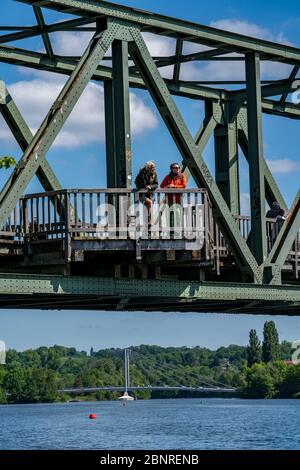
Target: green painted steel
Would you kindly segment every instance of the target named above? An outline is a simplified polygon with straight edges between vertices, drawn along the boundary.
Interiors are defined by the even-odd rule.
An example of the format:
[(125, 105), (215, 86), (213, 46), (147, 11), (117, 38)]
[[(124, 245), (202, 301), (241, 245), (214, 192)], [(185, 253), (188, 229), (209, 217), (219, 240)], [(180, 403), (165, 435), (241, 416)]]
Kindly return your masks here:
[(119, 24), (110, 24), (105, 32), (96, 33), (87, 48), (84, 54), (57, 99), (53, 104), (50, 111), (40, 127), (22, 158), (22, 165), (17, 166), (14, 172), (13, 182), (9, 190), (0, 205), (0, 227), (4, 226), (6, 220), (22, 195), (29, 182), (36, 172), (40, 165), (41, 155), (44, 157), (57, 136), (67, 118), (71, 112), (88, 83), (102, 58), (114, 39), (119, 28)]
[[(10, 94), (5, 86), (4, 82), (0, 82), (1, 94), (0, 107), (0, 111), (12, 133), (24, 153), (33, 138), (33, 136), (25, 120), (21, 114)], [(40, 166), (37, 171), (37, 176), (44, 189), (47, 191), (58, 190), (62, 188), (53, 170), (45, 158), (40, 161)], [(12, 178), (9, 179), (1, 190), (0, 197), (0, 201), (2, 201), (9, 187), (11, 186)]]
[(199, 154), (195, 141), (191, 135), (156, 66), (139, 31), (132, 27), (132, 35), (135, 43), (129, 43), (129, 50), (132, 58), (138, 67), (146, 85), (179, 150), (197, 185), (206, 187), (215, 209), (215, 213), (223, 233), (228, 243), (242, 270), (253, 276), (256, 282), (261, 282), (262, 278), (262, 274), (255, 259), (242, 236), (233, 217), (216, 184), (204, 160)]
[[(222, 31), (212, 27), (202, 25), (149, 12), (142, 11), (135, 8), (131, 8), (108, 2), (93, 0), (44, 0), (39, 4), (44, 7), (68, 13), (71, 11), (81, 16), (87, 16), (104, 15), (108, 17), (121, 19), (141, 26), (143, 30), (151, 29), (151, 32), (158, 32), (167, 34), (169, 36), (179, 37), (181, 34), (183, 38), (189, 37), (189, 41), (213, 47), (221, 45), (225, 49), (230, 51), (243, 53), (247, 51), (259, 52), (269, 59), (275, 58), (283, 62), (297, 65), (300, 61), (300, 49), (291, 46), (274, 43), (264, 40), (226, 31)], [(35, 0), (16, 0), (22, 3), (32, 4), (37, 3)]]
[(112, 55), (113, 59), (112, 68), (113, 75), (112, 82), (112, 106), (111, 110), (114, 117), (114, 124), (113, 128), (114, 138), (114, 148), (116, 168), (116, 183), (115, 187), (122, 188), (130, 188), (132, 177), (132, 161), (131, 140), (130, 117), (129, 90), (128, 63), (128, 42), (120, 40), (114, 40), (112, 47)]
[[(280, 286), (282, 268), (299, 228), (300, 220), (298, 195), (290, 212), (290, 216), (284, 225), (269, 256), (267, 252), (265, 201), (271, 204), (276, 200), (288, 212), (288, 207), (263, 157), (262, 112), (300, 120), (300, 107), (290, 102), (286, 102), (287, 94), (294, 91), (293, 84), (300, 67), (300, 49), (209, 27), (99, 0), (15, 0), (31, 5), (38, 24), (31, 27), (12, 27), (7, 34), (0, 36), (0, 44), (36, 36), (41, 36), (46, 53), (32, 51), (0, 45), (0, 61), (63, 74), (71, 76), (34, 137), (4, 85), (0, 83), (1, 95), (0, 110), (24, 153), (20, 161), (2, 190), (0, 197), (0, 229), (15, 206), (32, 178), (36, 173), (46, 191), (61, 188), (45, 156), (90, 79), (104, 82), (107, 173), (108, 188), (131, 187), (131, 142), (129, 100), (129, 87), (148, 90), (181, 155), (186, 175), (191, 175), (197, 185), (207, 189), (212, 204), (214, 217), (237, 263), (240, 280), (253, 283), (251, 292), (248, 284), (226, 284), (227, 293), (222, 283), (206, 284), (176, 281), (171, 288), (170, 281), (142, 281), (156, 299), (163, 298), (166, 292), (175, 299), (222, 300), (237, 302), (243, 297), (253, 305), (256, 301), (269, 302), (274, 301), (299, 302), (299, 288)], [(201, 60), (234, 60), (245, 61), (247, 81), (184, 82), (180, 80), (181, 64)], [(242, 149), (249, 164), (251, 208), (251, 225), (250, 248), (243, 237), (233, 216), (240, 214), (239, 164), (238, 143)], [(57, 31), (91, 31), (94, 36), (82, 57), (59, 57), (54, 54), (49, 34)], [(130, 298), (135, 298), (134, 289), (141, 296), (148, 296), (139, 280), (99, 279), (90, 282), (94, 289), (90, 293), (84, 280), (84, 295), (107, 295), (101, 289), (105, 286), (109, 295), (122, 297), (122, 305), (126, 303), (126, 288)], [(205, 101), (205, 118), (194, 139), (191, 135), (171, 95)], [(151, 57), (141, 33), (148, 32), (176, 39), (174, 54), (168, 57)], [(295, 65), (286, 80), (260, 81), (260, 63), (269, 60)], [(78, 18), (53, 24), (45, 24), (41, 7), (82, 16)], [(215, 141), (216, 181), (211, 175), (201, 153), (213, 134)], [(72, 289), (79, 281), (71, 275), (67, 280), (57, 276), (51, 280), (63, 286), (57, 293), (74, 293)], [(208, 50), (183, 55), (185, 42), (209, 46)], [(237, 90), (227, 90), (203, 86), (204, 82), (219, 85), (237, 83), (247, 87)], [(51, 293), (47, 279), (35, 277), (35, 282), (41, 281), (41, 291), (37, 290), (38, 294)], [(159, 67), (174, 66), (172, 78), (162, 79)], [(111, 44), (112, 48), (111, 66), (99, 65)], [(30, 279), (16, 277), (16, 289), (21, 289), (24, 282), (29, 289)], [(128, 68), (129, 53), (135, 65)], [(12, 285), (13, 276), (6, 279), (7, 285)], [(68, 245), (67, 259), (71, 258)], [(240, 54), (232, 58), (231, 52)]]
[(114, 188), (118, 187), (117, 182), (116, 160), (117, 156), (115, 150), (115, 129), (114, 122), (115, 118), (114, 114), (113, 97), (112, 80), (104, 82), (104, 92), (105, 114), (105, 125), (106, 147), (106, 162), (107, 184), (107, 188)]
[(215, 143), (215, 166), (216, 182), (230, 210), (233, 215), (240, 215), (240, 200), (239, 177), (238, 135), (237, 124), (236, 118), (230, 120), (228, 105), (223, 113), (226, 117), (224, 125), (217, 126), (214, 133)]
[(52, 46), (48, 32), (45, 31), (45, 23), (44, 19), (43, 14), (40, 7), (34, 5), (33, 8), (34, 13), (41, 30), (41, 33), (44, 45), (47, 53), (49, 57), (53, 57), (54, 55)]
[(267, 254), (267, 243), (265, 213), (265, 186), (264, 182), (262, 125), (261, 108), (260, 68), (260, 58), (258, 53), (248, 53), (245, 55), (247, 90), (247, 107), (248, 129), (249, 140), (248, 145), (248, 157), (249, 169), (250, 191), (251, 215), (251, 236), (250, 240), (252, 252), (260, 266), (265, 261)]
[[(75, 68), (77, 63), (76, 59), (56, 56), (51, 60), (47, 55), (34, 51), (30, 51), (14, 47), (0, 46), (0, 60), (3, 62), (66, 75), (71, 75)], [(167, 87), (172, 94), (192, 99), (212, 100), (216, 102), (223, 101), (227, 101), (232, 99), (232, 93), (222, 89), (211, 88), (183, 82), (175, 83), (171, 80), (165, 79)], [(300, 111), (299, 106), (289, 103), (285, 103), (281, 105), (276, 101), (266, 99), (262, 101), (262, 109), (264, 113), (288, 117), (294, 119), (300, 119)], [(98, 81), (105, 81), (112, 79), (112, 72), (110, 67), (99, 66), (93, 75), (92, 79)], [(142, 79), (134, 74), (129, 74), (129, 80), (130, 86), (133, 87), (145, 89), (145, 85)], [(277, 90), (277, 94), (285, 91), (288, 87), (280, 85), (281, 91)], [(294, 90), (289, 85), (289, 92)]]
[[(287, 211), (288, 209), (287, 205), (283, 196), (268, 166), (265, 160), (263, 160), (263, 169), (265, 177), (265, 193), (268, 204), (271, 206), (274, 201), (277, 201), (283, 209)], [(238, 116), (238, 121), (239, 131), (238, 135), (239, 139), (239, 143), (247, 160), (249, 159), (248, 150), (248, 143), (249, 139), (248, 130), (247, 116), (246, 109), (241, 109)]]
[(187, 281), (167, 280), (148, 280), (120, 279), (89, 277), (42, 275), (4, 274), (0, 273), (0, 296), (17, 293), (21, 295), (50, 294), (116, 296), (135, 298), (140, 297), (167, 297), (177, 299), (225, 300), (231, 301), (243, 300), (300, 302), (300, 287), (286, 286), (261, 286), (250, 284), (207, 282), (203, 283)]
[(290, 250), (299, 231), (300, 223), (300, 190), (299, 190), (293, 203), (288, 217), (284, 223), (277, 237), (273, 247), (267, 259), (264, 264), (265, 267), (271, 267), (271, 283), (279, 283), (281, 270), (285, 262)]

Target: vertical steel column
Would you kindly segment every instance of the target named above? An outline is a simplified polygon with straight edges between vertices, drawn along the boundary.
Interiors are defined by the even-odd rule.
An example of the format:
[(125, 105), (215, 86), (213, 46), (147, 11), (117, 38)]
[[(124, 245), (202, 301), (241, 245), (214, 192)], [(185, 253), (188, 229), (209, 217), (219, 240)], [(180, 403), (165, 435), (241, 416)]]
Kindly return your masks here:
[(106, 145), (106, 161), (107, 183), (107, 188), (115, 188), (118, 186), (117, 179), (116, 163), (115, 140), (114, 117), (113, 94), (112, 80), (108, 80), (104, 82), (104, 89), (105, 111), (105, 123)]
[(215, 148), (215, 166), (216, 182), (233, 215), (240, 215), (240, 202), (239, 179), (238, 151), (237, 132), (237, 126), (236, 121), (234, 121), (225, 125), (218, 125), (215, 130), (214, 134)]
[[(112, 111), (113, 123), (107, 127), (114, 133), (114, 150), (116, 166), (115, 165), (116, 173), (115, 177), (116, 183), (116, 187), (131, 188), (131, 183), (132, 171), (131, 166), (132, 162), (131, 141), (130, 116), (129, 89), (128, 54), (128, 42), (115, 39), (112, 46), (113, 69), (112, 88), (112, 96), (109, 100), (112, 105)], [(107, 145), (112, 146), (111, 137)], [(110, 169), (113, 164), (112, 162)]]
[(249, 137), (249, 148), (248, 155), (250, 178), (251, 223), (251, 250), (259, 265), (263, 263), (267, 255), (266, 221), (265, 216), (265, 194), (263, 149), (262, 132), (261, 99), (260, 68), (260, 58), (257, 52), (245, 53), (246, 73), (247, 103), (248, 137)]

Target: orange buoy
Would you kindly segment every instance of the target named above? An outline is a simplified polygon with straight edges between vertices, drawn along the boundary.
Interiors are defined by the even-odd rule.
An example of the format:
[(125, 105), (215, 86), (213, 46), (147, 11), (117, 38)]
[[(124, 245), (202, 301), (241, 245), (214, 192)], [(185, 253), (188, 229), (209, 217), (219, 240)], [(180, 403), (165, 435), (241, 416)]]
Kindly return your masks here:
[(89, 419), (96, 419), (97, 415), (96, 417), (96, 414), (93, 413), (89, 415)]

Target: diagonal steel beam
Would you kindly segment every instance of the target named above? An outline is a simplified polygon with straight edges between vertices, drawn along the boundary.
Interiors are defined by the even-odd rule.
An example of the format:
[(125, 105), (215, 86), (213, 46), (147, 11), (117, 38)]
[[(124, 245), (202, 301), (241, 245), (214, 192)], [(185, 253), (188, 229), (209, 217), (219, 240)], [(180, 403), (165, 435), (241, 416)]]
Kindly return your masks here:
[(139, 26), (144, 31), (149, 31), (170, 37), (183, 38), (191, 42), (207, 45), (210, 47), (225, 48), (234, 52), (256, 52), (264, 55), (270, 59), (292, 64), (297, 66), (300, 62), (300, 49), (284, 44), (280, 44), (227, 31), (179, 19), (140, 10), (136, 8), (131, 8), (105, 1), (93, 0), (45, 0), (38, 2), (35, 0), (16, 0), (30, 5), (35, 4), (48, 8), (85, 17), (99, 15), (128, 21)]
[(290, 211), (287, 218), (282, 227), (277, 237), (274, 245), (267, 259), (264, 264), (264, 269), (268, 268), (273, 267), (272, 272), (273, 280), (271, 280), (271, 283), (278, 282), (278, 276), (284, 264), (294, 242), (299, 231), (300, 227), (300, 189), (295, 198)]
[[(211, 117), (205, 117), (202, 124), (196, 134), (194, 139), (198, 150), (198, 155), (202, 158), (202, 154), (210, 138), (216, 127), (221, 121), (221, 113), (214, 110), (210, 116)], [(183, 163), (183, 172), (185, 173), (187, 182), (191, 175), (188, 167), (184, 161)], [(213, 108), (220, 108), (216, 104)]]
[[(290, 84), (292, 84), (294, 80), (295, 80), (300, 68), (299, 66), (294, 66), (294, 67), (290, 75), (288, 80)], [(285, 102), (287, 98), (289, 93), (288, 92), (284, 92), (286, 93), (283, 93), (279, 101), (280, 105), (283, 105)]]
[(149, 52), (141, 34), (138, 29), (131, 28), (131, 32), (134, 42), (129, 44), (129, 51), (132, 58), (138, 67), (148, 89), (182, 156), (183, 160), (187, 165), (197, 185), (205, 187), (208, 191), (220, 227), (240, 267), (260, 284), (262, 279), (261, 274), (256, 261), (240, 232), (237, 225), (208, 168), (202, 157), (200, 157), (196, 144), (185, 123), (174, 101)]
[[(271, 206), (274, 201), (277, 201), (283, 209), (287, 210), (288, 208), (283, 196), (268, 166), (265, 160), (263, 160), (263, 170), (265, 178), (265, 191), (267, 202)], [(239, 139), (239, 143), (247, 161), (248, 161), (248, 127), (246, 113), (246, 109), (241, 109), (238, 116), (239, 133), (238, 134)]]
[(40, 7), (36, 6), (33, 5), (33, 10), (37, 21), (40, 28), (43, 41), (48, 56), (52, 58), (54, 55), (52, 46), (49, 35), (48, 34), (45, 30), (45, 23), (44, 19), (43, 14)]
[(92, 39), (77, 66), (65, 85), (33, 139), (14, 171), (12, 180), (10, 185), (0, 202), (0, 227), (4, 226), (5, 222), (16, 205), (23, 192), (40, 165), (41, 160), (45, 155), (54, 141), (66, 120), (70, 114), (103, 57), (120, 29), (120, 25), (116, 23), (109, 23), (106, 30), (97, 32)]
[[(46, 34), (53, 32), (66, 31), (74, 30), (73, 29), (82, 26), (96, 22), (96, 18), (79, 18), (77, 19), (69, 20), (51, 24), (47, 25), (45, 23), (43, 29)], [(27, 27), (19, 27), (20, 31), (3, 35), (0, 35), (0, 43), (6, 43), (42, 35), (42, 29), (38, 24), (37, 26)], [(83, 31), (89, 31), (86, 27)], [(94, 33), (96, 28), (93, 28)]]
[(178, 39), (176, 42), (175, 61), (173, 75), (173, 81), (177, 83), (179, 81), (180, 75), (180, 67), (181, 65), (180, 60), (182, 56), (183, 48), (183, 41), (182, 39)]
[[(5, 82), (0, 82), (0, 111), (8, 126), (11, 130), (15, 138), (23, 152), (26, 150), (33, 138), (33, 135), (11, 96), (4, 83)], [(55, 174), (46, 159), (42, 159), (40, 165), (37, 171), (37, 176), (40, 182), (46, 191), (59, 190), (61, 186)], [(11, 183), (11, 177), (9, 179), (4, 187), (1, 191), (0, 196), (0, 201), (6, 192), (8, 187)]]

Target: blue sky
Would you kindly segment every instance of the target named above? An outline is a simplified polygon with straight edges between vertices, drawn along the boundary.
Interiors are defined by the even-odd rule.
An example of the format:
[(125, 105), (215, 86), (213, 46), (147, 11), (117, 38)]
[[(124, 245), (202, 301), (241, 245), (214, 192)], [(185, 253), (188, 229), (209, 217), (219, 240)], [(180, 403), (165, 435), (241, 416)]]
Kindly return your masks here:
[[(78, 346), (88, 349), (90, 345), (96, 347), (146, 343), (192, 345), (199, 344), (214, 346), (231, 342), (245, 343), (250, 327), (261, 327), (262, 317), (226, 317), (226, 321), (214, 315), (183, 314), (117, 314), (78, 312), (32, 312), (2, 311), (0, 315), (0, 337), (14, 347), (23, 348), (31, 345), (61, 343)], [(300, 24), (300, 13), (296, 1), (263, 1), (242, 2), (234, 0), (206, 2), (167, 0), (126, 0), (119, 3), (242, 33), (300, 46), (299, 28)], [(47, 157), (64, 187), (105, 187), (105, 160), (103, 102), (103, 90), (100, 83), (91, 83)], [(180, 159), (178, 152), (148, 96), (144, 91), (132, 90), (131, 99), (133, 146), (133, 174), (149, 158), (156, 160), (160, 179), (168, 170), (168, 164)], [(290, 204), (299, 187), (299, 122), (276, 117), (264, 116), (263, 121), (264, 143), (264, 153), (287, 200)], [(17, 104), (34, 132), (38, 127), (65, 81), (64, 77), (0, 63), (0, 79), (4, 80)], [(206, 64), (187, 66), (182, 70), (183, 78), (197, 79), (232, 78), (242, 78), (243, 70), (217, 64)], [(29, 6), (9, 0), (1, 0), (1, 25), (29, 25), (34, 23), (34, 17)], [(58, 34), (51, 37), (56, 53), (73, 55), (83, 50), (88, 41), (88, 35), (76, 35)], [(176, 98), (177, 104), (192, 133), (196, 132), (203, 117), (203, 104)], [(21, 153), (9, 131), (0, 119), (1, 154), (9, 153), (19, 159)], [(174, 50), (173, 40), (156, 40), (149, 34), (145, 39), (152, 53), (170, 55)], [(277, 319), (284, 338), (293, 339), (300, 337), (299, 320), (293, 318)], [(262, 66), (262, 78), (287, 78), (290, 67), (269, 63)], [(241, 155), (242, 205), (247, 212), (248, 195), (247, 168)], [(16, 47), (44, 50), (41, 42), (38, 38), (15, 42)], [(213, 146), (210, 140), (204, 154), (209, 166), (213, 171)], [(55, 22), (61, 19), (61, 14), (45, 11), (46, 22)], [(26, 191), (31, 192), (40, 189), (37, 181), (33, 180)], [(5, 180), (7, 174), (0, 176), (0, 186)], [(98, 325), (90, 328), (82, 325)]]

